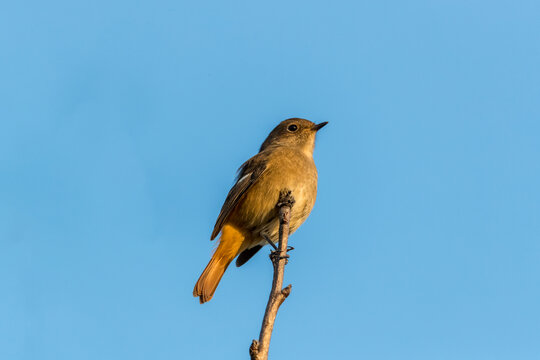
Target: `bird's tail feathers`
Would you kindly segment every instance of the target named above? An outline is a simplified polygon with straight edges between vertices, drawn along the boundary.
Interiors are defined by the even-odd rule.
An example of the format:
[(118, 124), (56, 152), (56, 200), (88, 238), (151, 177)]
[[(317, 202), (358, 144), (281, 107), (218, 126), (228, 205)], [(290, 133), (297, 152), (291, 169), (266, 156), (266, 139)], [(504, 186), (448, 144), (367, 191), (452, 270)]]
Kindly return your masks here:
[(245, 238), (243, 234), (231, 225), (225, 225), (222, 230), (222, 234), (218, 246), (211, 259), (196, 283), (193, 291), (193, 295), (199, 298), (200, 303), (202, 304), (212, 299), (213, 295), (225, 271), (231, 262), (238, 254), (240, 252)]

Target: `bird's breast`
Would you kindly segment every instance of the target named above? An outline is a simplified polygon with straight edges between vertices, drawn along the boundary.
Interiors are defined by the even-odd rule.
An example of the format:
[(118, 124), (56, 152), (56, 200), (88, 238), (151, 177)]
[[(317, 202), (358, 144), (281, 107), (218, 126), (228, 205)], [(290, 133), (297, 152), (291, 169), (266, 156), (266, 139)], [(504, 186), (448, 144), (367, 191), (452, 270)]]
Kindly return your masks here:
[(291, 211), (290, 233), (294, 232), (308, 217), (315, 202), (317, 190), (317, 171), (313, 159), (301, 152), (286, 149), (282, 151), (276, 150), (269, 157), (266, 169), (257, 182), (247, 191), (230, 220), (242, 228), (252, 233), (257, 238), (261, 232), (265, 232), (273, 241), (277, 241), (279, 225), (277, 204), (281, 190), (290, 190), (295, 201)]

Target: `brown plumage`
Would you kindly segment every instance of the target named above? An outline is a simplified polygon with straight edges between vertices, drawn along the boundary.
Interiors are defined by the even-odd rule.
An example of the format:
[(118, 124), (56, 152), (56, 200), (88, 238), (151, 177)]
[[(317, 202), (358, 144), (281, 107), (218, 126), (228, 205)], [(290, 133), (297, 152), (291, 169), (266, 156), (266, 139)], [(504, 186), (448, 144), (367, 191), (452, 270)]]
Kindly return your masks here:
[(211, 241), (221, 232), (218, 246), (211, 259), (196, 284), (193, 293), (203, 303), (211, 299), (224, 272), (234, 258), (238, 256), (236, 265), (241, 266), (266, 244), (262, 234), (277, 243), (279, 226), (276, 205), (281, 189), (290, 189), (296, 201), (292, 213), (290, 224), (290, 235), (309, 217), (315, 201), (317, 189), (317, 171), (312, 157), (316, 132), (327, 123), (322, 123), (317, 125), (305, 119), (293, 118), (281, 122), (269, 135), (262, 145), (258, 154), (247, 161), (240, 168), (237, 182), (229, 192), (217, 220), (211, 236)]

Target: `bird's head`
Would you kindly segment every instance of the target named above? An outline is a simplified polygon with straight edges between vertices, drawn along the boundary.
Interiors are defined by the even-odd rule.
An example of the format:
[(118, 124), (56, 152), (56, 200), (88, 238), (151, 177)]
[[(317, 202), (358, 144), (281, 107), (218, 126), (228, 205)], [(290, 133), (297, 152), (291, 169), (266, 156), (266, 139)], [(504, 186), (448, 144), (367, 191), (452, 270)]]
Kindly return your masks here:
[(317, 124), (305, 119), (297, 118), (291, 118), (283, 121), (273, 129), (261, 146), (260, 151), (262, 151), (269, 147), (280, 146), (295, 147), (311, 155), (313, 152), (316, 134), (318, 130), (325, 126), (328, 122), (324, 122)]

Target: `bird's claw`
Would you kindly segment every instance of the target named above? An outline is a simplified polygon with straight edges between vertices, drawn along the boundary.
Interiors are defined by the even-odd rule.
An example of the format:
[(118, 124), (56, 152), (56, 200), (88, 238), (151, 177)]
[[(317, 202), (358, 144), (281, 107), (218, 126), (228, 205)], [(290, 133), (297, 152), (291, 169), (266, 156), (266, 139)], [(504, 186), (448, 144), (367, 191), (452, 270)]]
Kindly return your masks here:
[(281, 251), (279, 250), (274, 250), (276, 251), (271, 251), (270, 255), (269, 255), (272, 262), (277, 265), (277, 263), (282, 259), (286, 259), (286, 265), (290, 256), (286, 254), (285, 255), (281, 255)]

